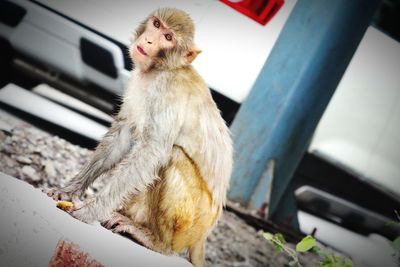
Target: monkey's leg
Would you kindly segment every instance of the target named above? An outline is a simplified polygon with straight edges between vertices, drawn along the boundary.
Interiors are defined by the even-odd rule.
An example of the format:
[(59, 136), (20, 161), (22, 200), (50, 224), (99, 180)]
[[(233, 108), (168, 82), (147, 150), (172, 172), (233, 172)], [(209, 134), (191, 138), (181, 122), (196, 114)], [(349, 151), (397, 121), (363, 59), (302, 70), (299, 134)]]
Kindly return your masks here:
[(111, 168), (122, 159), (125, 154), (131, 149), (133, 142), (131, 134), (131, 129), (127, 124), (122, 121), (116, 121), (106, 134), (94, 152), (90, 160), (73, 179), (71, 179), (65, 187), (61, 189), (52, 189), (46, 192), (48, 196), (49, 196), (56, 200), (70, 200), (72, 194), (82, 195), (89, 185), (98, 177), (103, 173)]
[[(153, 243), (154, 237), (152, 233), (146, 228), (135, 224), (131, 219), (117, 212), (114, 212), (111, 218), (104, 226), (109, 229), (116, 233), (126, 233), (130, 235), (136, 242), (154, 251), (161, 252)], [(112, 227), (117, 224), (113, 230)]]
[(189, 261), (196, 267), (203, 267), (204, 265), (205, 251), (204, 253), (205, 247), (205, 239), (202, 239), (200, 240), (189, 248)]
[(167, 165), (169, 161), (173, 144), (179, 134), (181, 127), (181, 116), (170, 115), (173, 114), (185, 114), (178, 110), (179, 106), (171, 104), (166, 107), (162, 107), (150, 121), (152, 126), (146, 131), (145, 135), (138, 133), (134, 143), (124, 157), (106, 173), (109, 179), (106, 183), (102, 190), (97, 193), (93, 202), (89, 203), (79, 210), (71, 212), (72, 216), (86, 222), (100, 221), (104, 221), (110, 218), (112, 212), (118, 209), (123, 202), (133, 194), (137, 194), (141, 192), (145, 192), (151, 184), (158, 179), (157, 174), (162, 167)]

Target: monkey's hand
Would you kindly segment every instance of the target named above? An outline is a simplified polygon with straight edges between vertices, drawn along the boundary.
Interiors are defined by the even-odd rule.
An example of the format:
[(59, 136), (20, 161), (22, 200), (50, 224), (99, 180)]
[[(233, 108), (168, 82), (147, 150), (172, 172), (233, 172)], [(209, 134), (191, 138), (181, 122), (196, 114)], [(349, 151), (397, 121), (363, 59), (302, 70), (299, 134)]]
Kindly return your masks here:
[(73, 191), (56, 188), (52, 188), (50, 189), (43, 189), (42, 191), (45, 193), (54, 200), (57, 201), (72, 201), (78, 195), (78, 191)]
[(111, 215), (111, 211), (110, 214), (109, 214), (105, 212), (101, 212), (101, 210), (99, 206), (98, 205), (98, 201), (96, 198), (92, 198), (87, 200), (74, 203), (74, 208), (69, 211), (70, 214), (75, 218), (83, 222), (88, 223), (92, 223), (96, 221), (103, 222), (109, 219)]

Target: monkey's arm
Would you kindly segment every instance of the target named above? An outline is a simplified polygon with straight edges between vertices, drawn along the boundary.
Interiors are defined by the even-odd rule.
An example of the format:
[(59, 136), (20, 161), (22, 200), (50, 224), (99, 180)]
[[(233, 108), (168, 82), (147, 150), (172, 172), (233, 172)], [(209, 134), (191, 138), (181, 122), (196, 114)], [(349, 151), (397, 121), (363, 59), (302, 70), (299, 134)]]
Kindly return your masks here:
[(73, 212), (73, 216), (83, 221), (90, 222), (96, 220), (103, 221), (109, 219), (112, 212), (118, 208), (123, 202), (127, 198), (132, 194), (145, 191), (158, 177), (158, 173), (159, 169), (168, 163), (174, 143), (179, 133), (183, 120), (184, 112), (172, 105), (156, 110), (151, 123), (146, 131), (146, 134), (137, 139), (131, 149), (121, 161), (111, 170), (109, 174), (113, 179), (109, 179), (108, 183), (98, 195), (84, 204), (82, 208)]
[(100, 175), (111, 168), (123, 158), (132, 146), (133, 140), (131, 134), (131, 130), (128, 124), (122, 120), (116, 120), (98, 145), (91, 158), (80, 171), (61, 191), (64, 193), (75, 194), (81, 195), (94, 180)]

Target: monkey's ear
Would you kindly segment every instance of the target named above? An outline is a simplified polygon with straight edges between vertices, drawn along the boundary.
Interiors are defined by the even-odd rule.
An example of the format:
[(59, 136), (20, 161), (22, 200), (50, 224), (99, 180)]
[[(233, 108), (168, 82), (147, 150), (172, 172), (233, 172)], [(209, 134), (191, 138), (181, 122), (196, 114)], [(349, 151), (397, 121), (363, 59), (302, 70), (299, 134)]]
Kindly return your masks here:
[(197, 56), (199, 54), (202, 52), (200, 49), (195, 46), (191, 48), (186, 54), (186, 60), (188, 64), (191, 64)]

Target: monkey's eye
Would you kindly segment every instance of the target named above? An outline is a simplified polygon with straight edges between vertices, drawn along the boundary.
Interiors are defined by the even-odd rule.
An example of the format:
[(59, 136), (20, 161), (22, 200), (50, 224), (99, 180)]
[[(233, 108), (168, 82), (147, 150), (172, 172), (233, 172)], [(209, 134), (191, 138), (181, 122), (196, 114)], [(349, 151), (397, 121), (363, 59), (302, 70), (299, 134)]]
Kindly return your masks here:
[(156, 20), (155, 19), (153, 23), (154, 27), (159, 28), (160, 28), (160, 21)]
[(166, 39), (166, 40), (171, 41), (172, 39), (172, 35), (170, 34), (166, 34), (164, 35)]

